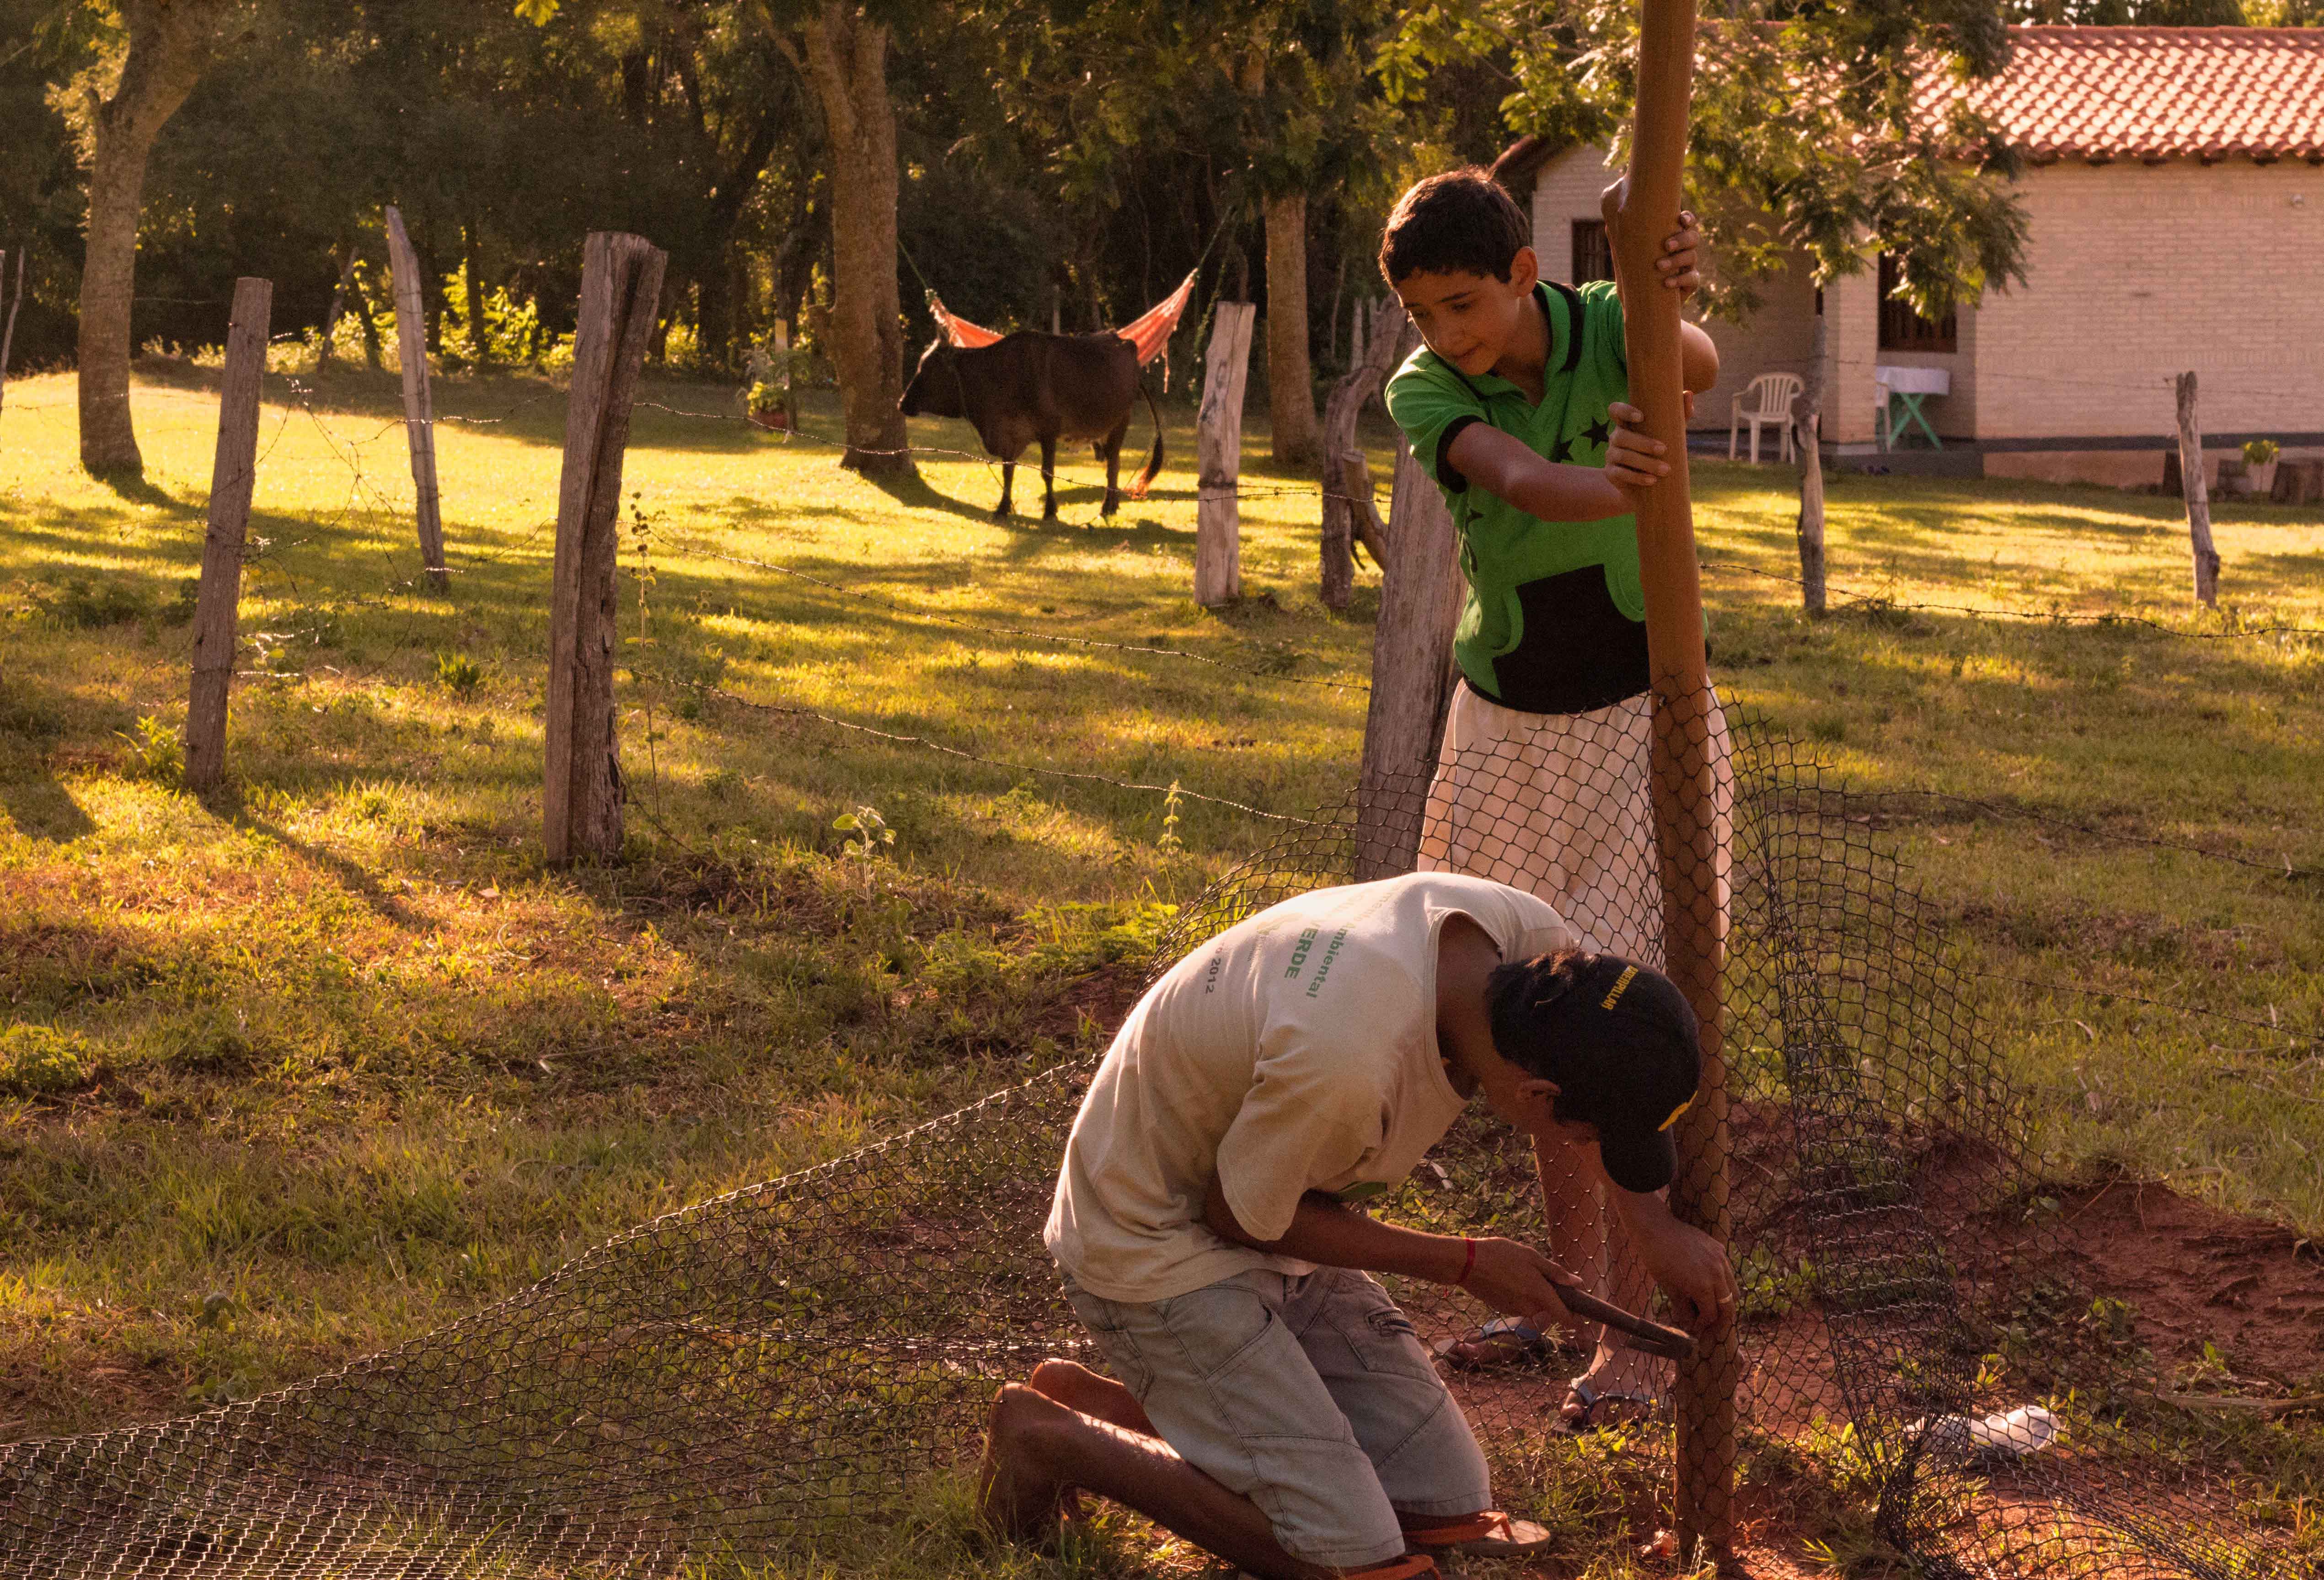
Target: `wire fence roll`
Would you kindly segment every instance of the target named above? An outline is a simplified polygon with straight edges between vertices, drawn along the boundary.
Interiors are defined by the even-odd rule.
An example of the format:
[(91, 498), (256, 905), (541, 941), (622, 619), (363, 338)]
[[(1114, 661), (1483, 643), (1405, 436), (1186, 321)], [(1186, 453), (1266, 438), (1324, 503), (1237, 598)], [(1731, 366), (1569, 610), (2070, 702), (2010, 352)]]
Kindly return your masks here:
[[(2292, 1560), (2098, 1409), (2114, 1352), (2051, 1314), (2090, 1300), (2064, 1283), (2026, 1164), (2026, 1109), (1972, 1015), (1939, 925), (1858, 797), (1797, 746), (1700, 697), (1685, 700), (1719, 776), (1701, 864), (1661, 868), (1654, 842), (1652, 712), (1643, 699), (1530, 731), (1455, 717), (1434, 780), (1379, 777), (1273, 837), (1177, 914), (1157, 971), (1264, 907), (1314, 888), (1429, 865), (1534, 888), (1599, 946), (1661, 960), (1665, 869), (1694, 873), (1682, 902), (1715, 905), (1723, 920), (1724, 1217), (1744, 1299), (1716, 1383), (1732, 1401), (1730, 1438), (1673, 1457), (1670, 1404), (1609, 1453), (1555, 1460), (1543, 1452), (1571, 1375), (1589, 1365), (1668, 1401), (1671, 1364), (1636, 1353), (1477, 1342), (1485, 1311), (1449, 1288), (1390, 1281), (1489, 1453), (1499, 1506), (1530, 1514), (1574, 1475), (1636, 1478), (1664, 1503), (1719, 1460), (1746, 1467), (1735, 1510), (1743, 1528), (1779, 1511), (1791, 1476), (1818, 1474), (1873, 1502), (1878, 1531), (1932, 1575), (2243, 1575), (2290, 1571)], [(807, 1552), (964, 1468), (993, 1392), (1050, 1355), (1092, 1359), (1040, 1242), (1063, 1143), (1095, 1064), (1078, 1061), (855, 1153), (650, 1221), (461, 1323), (295, 1387), (180, 1420), (0, 1448), (0, 1574), (30, 1577), (619, 1575), (710, 1572)], [(1543, 1245), (1616, 1304), (1651, 1312), (1651, 1287), (1582, 1178), (1536, 1180), (1533, 1146), (1473, 1104), (1419, 1171), (1375, 1210), (1412, 1226), (1501, 1233)], [(2029, 1327), (2046, 1336), (2035, 1359), (1999, 1364)]]

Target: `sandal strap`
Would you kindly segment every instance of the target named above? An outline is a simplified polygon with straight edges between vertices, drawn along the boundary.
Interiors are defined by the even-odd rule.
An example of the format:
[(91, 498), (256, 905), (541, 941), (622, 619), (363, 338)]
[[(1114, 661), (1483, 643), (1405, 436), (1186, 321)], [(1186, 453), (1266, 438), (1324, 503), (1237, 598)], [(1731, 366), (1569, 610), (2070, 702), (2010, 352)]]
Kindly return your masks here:
[(1456, 1523), (1406, 1531), (1406, 1540), (1416, 1547), (1434, 1548), (1488, 1539), (1514, 1539), (1513, 1519), (1505, 1511), (1489, 1509)]

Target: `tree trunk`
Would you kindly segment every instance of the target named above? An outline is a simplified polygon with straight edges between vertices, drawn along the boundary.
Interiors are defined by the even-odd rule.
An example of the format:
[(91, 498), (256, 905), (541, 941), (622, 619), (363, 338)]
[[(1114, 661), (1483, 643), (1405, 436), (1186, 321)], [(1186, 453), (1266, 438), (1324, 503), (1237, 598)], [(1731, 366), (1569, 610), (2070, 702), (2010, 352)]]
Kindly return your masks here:
[(1268, 368), (1273, 457), (1278, 464), (1304, 469), (1316, 466), (1322, 454), (1309, 354), (1306, 259), (1306, 201), (1305, 192), (1294, 191), (1267, 199)]
[(364, 339), (366, 364), (371, 372), (381, 372), (383, 367), (382, 338), (369, 293), (368, 283), (360, 271), (355, 280), (353, 301)]
[(2208, 607), (2216, 607), (2220, 557), (2214, 548), (2209, 507), (2208, 486), (2197, 409), (2197, 374), (2190, 371), (2178, 376), (2175, 381), (2181, 481), (2187, 512), (2192, 556), (2194, 592), (2197, 600)]
[(334, 361), (333, 341), (337, 326), (342, 317), (352, 283), (356, 260), (356, 248), (351, 239), (339, 248), (342, 261), (338, 277), (322, 328), (316, 371), (319, 372), (329, 367)]
[(481, 289), (476, 226), (472, 224), (463, 226), (462, 287), (466, 306), (466, 348), (472, 367), (482, 370), (491, 360)]
[(1328, 400), (1323, 429), (1323, 445), (1327, 459), (1321, 470), (1323, 482), (1320, 583), (1320, 596), (1326, 608), (1343, 611), (1351, 604), (1353, 579), (1353, 545), (1368, 523), (1360, 524), (1358, 510), (1369, 508), (1369, 499), (1358, 501), (1349, 462), (1360, 470), (1365, 463), (1357, 444), (1357, 427), (1361, 409), (1382, 388), (1399, 341), (1384, 330), (1370, 341), (1367, 352), (1338, 382)]
[(822, 105), (831, 154), (835, 263), (829, 339), (841, 393), (846, 446), (841, 465), (867, 473), (903, 475), (915, 473), (904, 420), (898, 409), (902, 390), (903, 346), (897, 273), (899, 170), (894, 113), (884, 76), (889, 31), (844, 0), (827, 0), (804, 27), (802, 66)]
[(1820, 423), (1824, 385), (1824, 362), (1828, 343), (1827, 320), (1819, 313), (1814, 321), (1811, 354), (1803, 393), (1794, 408), (1794, 442), (1800, 469), (1800, 501), (1797, 531), (1804, 611), (1812, 617), (1822, 617), (1827, 608), (1825, 551), (1825, 496), (1820, 451)]
[(136, 240), (148, 156), (159, 131), (183, 104), (206, 68), (212, 25), (226, 7), (215, 0), (134, 0), (118, 7), (132, 40), (114, 93), (94, 105), (77, 358), (81, 463), (90, 474), (142, 473), (142, 457), (134, 431), (128, 396)]

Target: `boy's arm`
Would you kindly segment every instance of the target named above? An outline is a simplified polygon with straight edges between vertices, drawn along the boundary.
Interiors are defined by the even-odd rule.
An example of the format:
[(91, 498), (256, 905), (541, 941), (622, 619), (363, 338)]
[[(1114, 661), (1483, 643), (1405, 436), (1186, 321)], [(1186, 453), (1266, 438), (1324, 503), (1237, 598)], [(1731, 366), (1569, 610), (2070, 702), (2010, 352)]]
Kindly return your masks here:
[(1429, 1235), (1381, 1223), (1317, 1191), (1304, 1196), (1284, 1236), (1271, 1242), (1254, 1239), (1236, 1220), (1215, 1171), (1208, 1188), (1204, 1215), (1205, 1225), (1222, 1238), (1267, 1253), (1324, 1265), (1410, 1277), (1460, 1287), (1499, 1311), (1531, 1318), (1541, 1313), (1563, 1314), (1551, 1281), (1575, 1283), (1574, 1276), (1531, 1247), (1506, 1238)]
[[(1635, 507), (1603, 468), (1551, 462), (1514, 436), (1483, 422), (1471, 422), (1455, 435), (1444, 455), (1470, 483), (1542, 520), (1552, 522), (1593, 521), (1630, 512)], [(1609, 466), (1616, 459), (1609, 449)]]

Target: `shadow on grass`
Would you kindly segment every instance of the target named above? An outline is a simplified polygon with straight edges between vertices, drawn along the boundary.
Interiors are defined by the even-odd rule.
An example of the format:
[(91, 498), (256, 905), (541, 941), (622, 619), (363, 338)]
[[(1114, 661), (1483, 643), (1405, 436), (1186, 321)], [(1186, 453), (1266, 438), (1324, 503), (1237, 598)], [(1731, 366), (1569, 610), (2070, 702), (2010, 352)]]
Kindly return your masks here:
[(209, 813), (237, 829), (258, 834), (299, 857), (332, 873), (345, 891), (359, 898), (382, 918), (404, 930), (423, 930), (431, 924), (410, 912), (398, 896), (390, 894), (360, 865), (324, 848), (290, 835), (280, 825), (253, 813), (247, 806), (242, 785), (230, 781), (195, 797)]
[(149, 481), (141, 473), (123, 471), (101, 474), (96, 480), (124, 502), (189, 515), (200, 514), (208, 502), (198, 503), (189, 499), (181, 501)]

